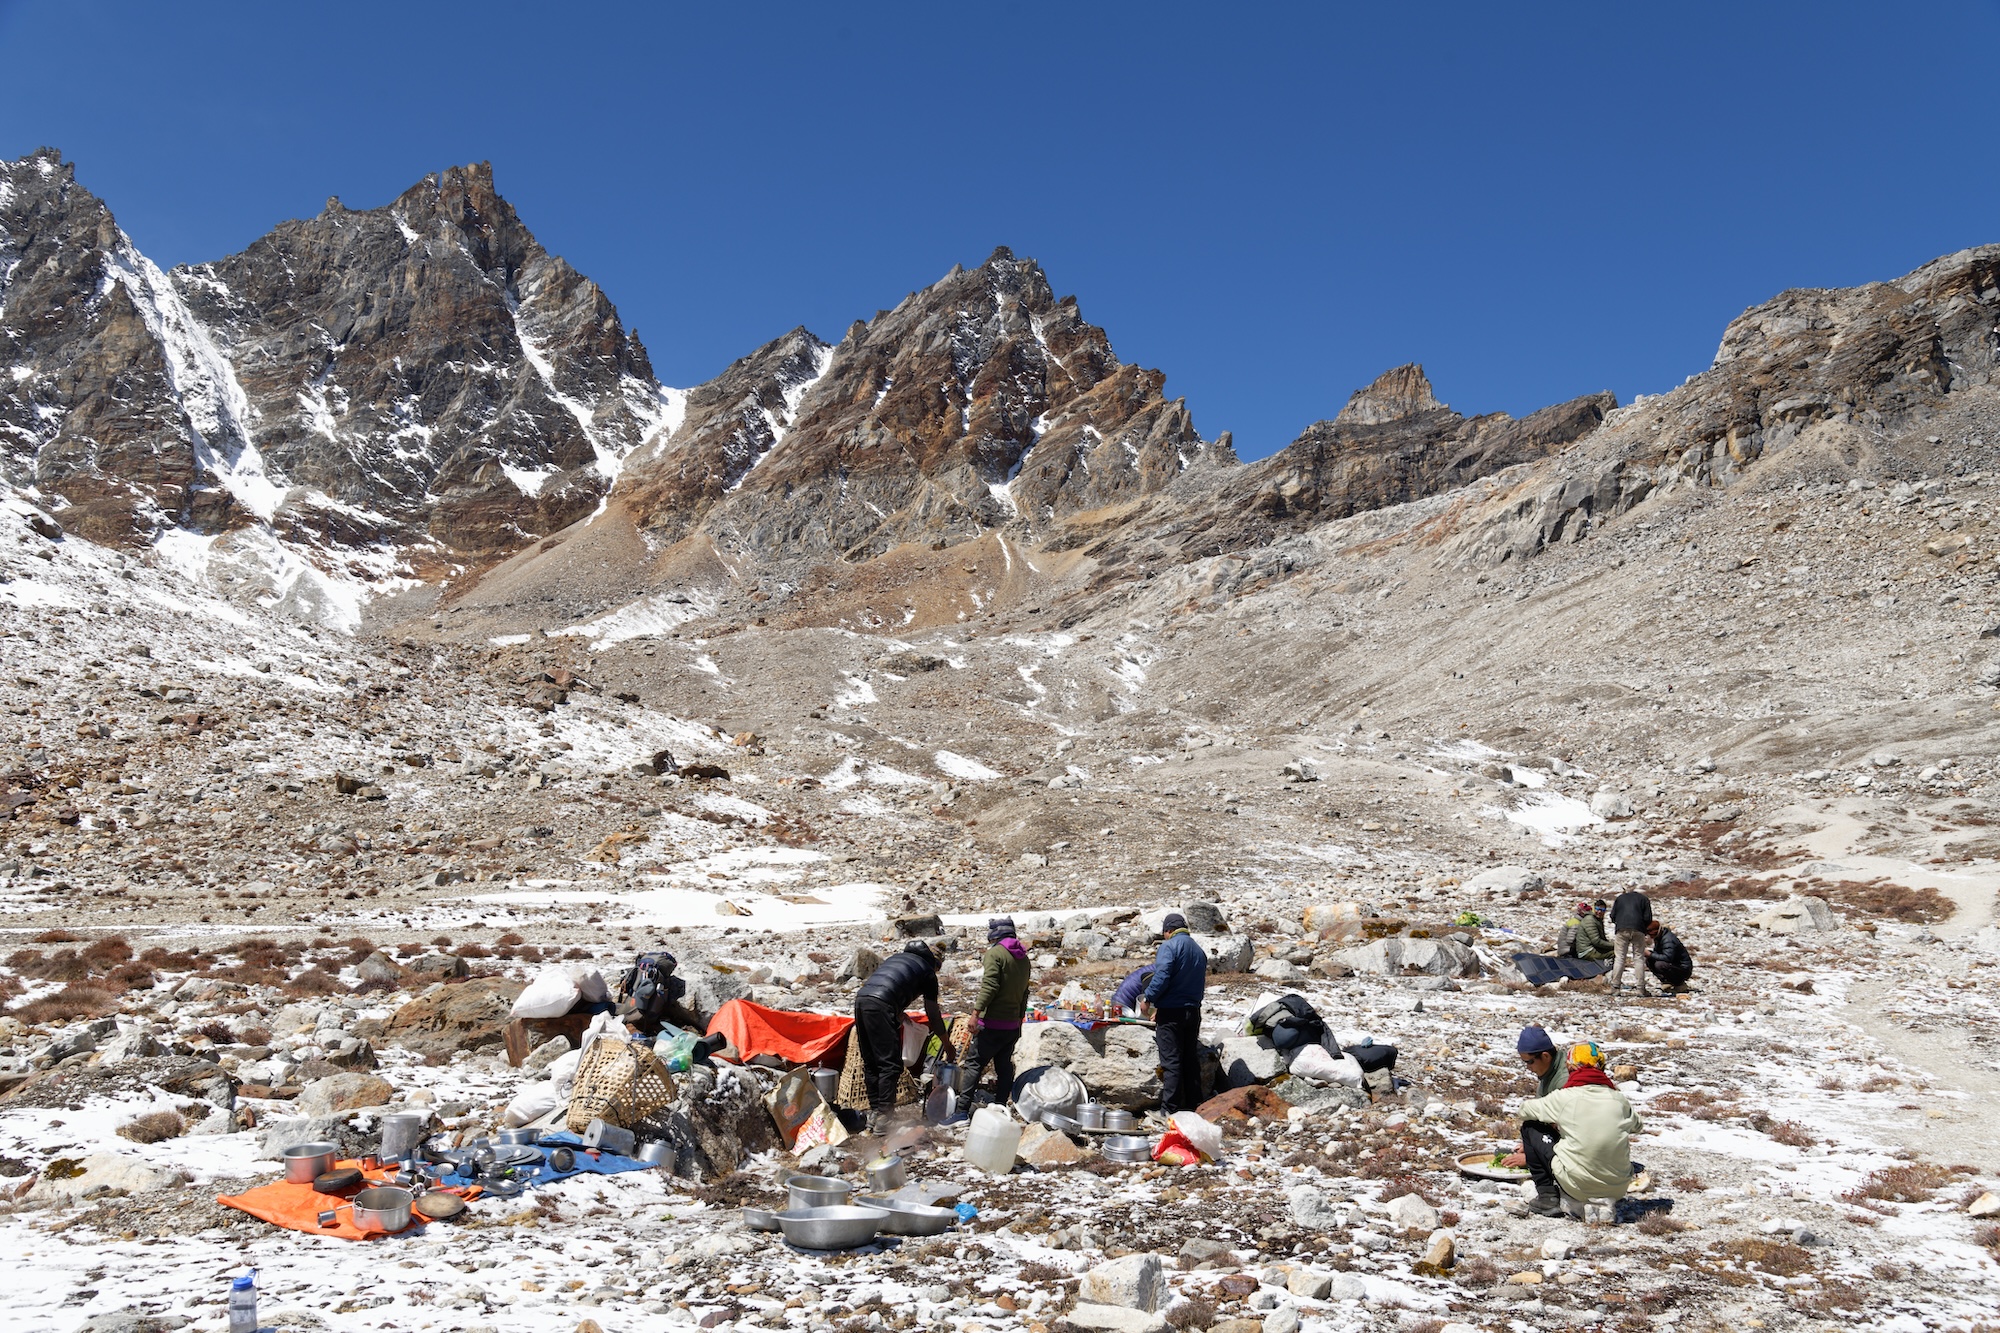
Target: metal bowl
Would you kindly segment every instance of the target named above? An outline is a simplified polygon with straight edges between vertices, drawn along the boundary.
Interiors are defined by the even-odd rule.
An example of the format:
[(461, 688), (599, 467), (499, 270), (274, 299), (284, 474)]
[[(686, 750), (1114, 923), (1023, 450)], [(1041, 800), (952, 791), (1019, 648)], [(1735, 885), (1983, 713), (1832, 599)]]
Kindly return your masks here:
[(1043, 1111), (1040, 1118), (1042, 1124), (1048, 1128), (1067, 1134), (1079, 1133), (1084, 1127), (1079, 1119), (1054, 1111)]
[(339, 1153), (339, 1145), (329, 1142), (307, 1142), (284, 1149), (282, 1155), (286, 1182), (310, 1184), (319, 1176), (332, 1170)]
[(498, 1143), (504, 1145), (535, 1146), (539, 1141), (541, 1130), (533, 1128), (513, 1128), (501, 1130), (497, 1136)]
[(364, 1231), (399, 1232), (410, 1226), (414, 1196), (410, 1190), (391, 1186), (378, 1186), (359, 1192), (353, 1198), (352, 1215), (356, 1227)]
[(744, 1223), (752, 1230), (768, 1232), (775, 1232), (779, 1230), (776, 1211), (745, 1206), (741, 1211)]
[(1143, 1135), (1114, 1135), (1104, 1139), (1102, 1145), (1103, 1154), (1107, 1159), (1118, 1162), (1135, 1163), (1150, 1161), (1154, 1144), (1151, 1138)]
[(775, 1219), (789, 1242), (801, 1248), (819, 1250), (849, 1249), (865, 1245), (875, 1238), (889, 1216), (887, 1210), (873, 1207), (836, 1206), (789, 1209), (776, 1214)]
[(1121, 1108), (1110, 1108), (1103, 1112), (1103, 1129), (1114, 1131), (1129, 1131), (1135, 1128), (1136, 1120), (1132, 1112)]
[(786, 1183), (789, 1193), (789, 1205), (792, 1210), (805, 1210), (846, 1206), (855, 1189), (853, 1185), (835, 1178), (800, 1175), (789, 1178)]
[(866, 1197), (861, 1200), (862, 1206), (882, 1209), (889, 1214), (880, 1227), (881, 1233), (904, 1236), (935, 1236), (949, 1229), (958, 1221), (956, 1212), (950, 1209), (883, 1197)]

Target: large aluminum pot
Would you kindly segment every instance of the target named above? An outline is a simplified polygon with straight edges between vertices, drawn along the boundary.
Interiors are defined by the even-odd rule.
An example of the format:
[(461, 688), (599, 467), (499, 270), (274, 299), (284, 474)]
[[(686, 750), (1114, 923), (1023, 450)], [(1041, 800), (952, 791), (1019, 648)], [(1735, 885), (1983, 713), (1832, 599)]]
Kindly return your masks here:
[(889, 1215), (885, 1209), (853, 1206), (793, 1208), (776, 1214), (776, 1220), (789, 1242), (802, 1248), (820, 1250), (848, 1249), (867, 1244), (874, 1239)]
[(378, 1186), (359, 1192), (353, 1198), (352, 1215), (356, 1227), (364, 1231), (399, 1232), (410, 1226), (414, 1195), (410, 1190), (392, 1186)]
[(1106, 1107), (1103, 1103), (1086, 1101), (1078, 1105), (1076, 1117), (1083, 1129), (1090, 1130), (1101, 1130), (1105, 1128)]
[(880, 1194), (887, 1194), (899, 1189), (906, 1183), (908, 1178), (906, 1166), (899, 1156), (885, 1155), (872, 1160), (865, 1165), (864, 1170), (870, 1189)]
[(332, 1170), (339, 1153), (339, 1145), (329, 1142), (307, 1142), (287, 1148), (282, 1153), (286, 1182), (310, 1184), (319, 1176)]
[(855, 1187), (847, 1182), (835, 1178), (804, 1175), (789, 1177), (786, 1183), (789, 1193), (790, 1208), (794, 1210), (808, 1210), (846, 1205)]

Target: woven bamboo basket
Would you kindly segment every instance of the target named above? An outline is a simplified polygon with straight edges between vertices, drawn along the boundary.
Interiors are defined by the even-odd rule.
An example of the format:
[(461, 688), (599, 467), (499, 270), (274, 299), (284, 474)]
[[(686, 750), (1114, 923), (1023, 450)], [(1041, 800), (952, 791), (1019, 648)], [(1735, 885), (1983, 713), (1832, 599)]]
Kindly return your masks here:
[(581, 1134), (593, 1120), (600, 1119), (616, 1127), (632, 1129), (671, 1106), (678, 1095), (667, 1067), (644, 1044), (614, 1039), (600, 1039), (591, 1043), (579, 1064), (567, 1117), (568, 1129)]

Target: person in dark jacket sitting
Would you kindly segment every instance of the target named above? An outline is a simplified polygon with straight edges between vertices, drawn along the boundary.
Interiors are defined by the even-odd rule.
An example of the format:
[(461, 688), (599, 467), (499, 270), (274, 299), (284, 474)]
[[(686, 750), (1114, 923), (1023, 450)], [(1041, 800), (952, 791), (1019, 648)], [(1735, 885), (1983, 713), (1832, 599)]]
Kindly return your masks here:
[(914, 1000), (922, 999), (929, 1031), (940, 1039), (947, 1062), (956, 1058), (939, 1005), (938, 958), (927, 943), (918, 939), (883, 961), (855, 994), (855, 1032), (860, 1042), (869, 1102), (868, 1132), (880, 1134), (895, 1103), (902, 1066), (902, 1025), (904, 1012)]
[(1189, 932), (1183, 915), (1171, 912), (1162, 923), (1163, 938), (1156, 955), (1153, 975), (1142, 992), (1144, 1009), (1151, 1009), (1156, 1027), (1156, 1046), (1162, 1069), (1162, 1107), (1168, 1113), (1195, 1109), (1203, 1100), (1199, 1039), (1202, 1001), (1205, 995), (1207, 956)]
[(1645, 957), (1645, 965), (1658, 980), (1668, 987), (1683, 987), (1691, 977), (1693, 965), (1690, 953), (1676, 935), (1655, 919), (1647, 927), (1648, 947)]

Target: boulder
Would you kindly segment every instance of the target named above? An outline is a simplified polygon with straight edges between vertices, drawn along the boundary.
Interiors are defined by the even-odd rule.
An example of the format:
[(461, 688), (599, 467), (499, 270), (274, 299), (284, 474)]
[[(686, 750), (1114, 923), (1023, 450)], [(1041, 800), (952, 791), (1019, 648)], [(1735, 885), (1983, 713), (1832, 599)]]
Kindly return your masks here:
[(1016, 1065), (1025, 1072), (1016, 1078), (1016, 1090), (1026, 1086), (1047, 1067), (1065, 1068), (1078, 1077), (1097, 1100), (1133, 1110), (1157, 1104), (1161, 1090), (1157, 1052), (1151, 1030), (1135, 1025), (1102, 1026), (1087, 1034), (1068, 1023), (1025, 1023), (1016, 1054)]
[(161, 1046), (150, 1027), (142, 1025), (121, 1031), (99, 1048), (99, 1062), (106, 1064), (116, 1064), (126, 1060), (151, 1058), (165, 1054), (165, 1048)]
[(1266, 979), (1283, 983), (1294, 983), (1304, 980), (1306, 976), (1305, 970), (1293, 963), (1281, 958), (1267, 958), (1255, 964), (1252, 970), (1253, 974)]
[(1307, 931), (1325, 936), (1339, 938), (1357, 935), (1361, 932), (1362, 912), (1359, 903), (1350, 901), (1309, 904), (1303, 911), (1303, 925)]
[(1367, 1093), (1358, 1087), (1342, 1085), (1318, 1085), (1294, 1076), (1277, 1085), (1275, 1093), (1289, 1105), (1312, 1111), (1338, 1108), (1361, 1109), (1370, 1104)]
[(180, 1186), (183, 1182), (177, 1171), (151, 1165), (137, 1158), (115, 1153), (94, 1153), (79, 1159), (56, 1158), (45, 1167), (41, 1176), (29, 1190), (28, 1199), (39, 1201), (67, 1201), (107, 1194), (135, 1194), (157, 1189)]
[(678, 973), (688, 984), (681, 1003), (701, 1020), (705, 1028), (723, 1004), (733, 999), (746, 998), (749, 974), (719, 968), (707, 962), (684, 963)]
[(906, 916), (895, 919), (894, 925), (897, 937), (904, 939), (928, 939), (937, 937), (943, 933), (943, 924), (939, 915), (933, 914)]
[(522, 1068), (529, 1073), (539, 1073), (545, 1070), (557, 1059), (571, 1050), (573, 1046), (568, 1037), (558, 1034), (537, 1045), (523, 1060)]
[(1089, 1269), (1082, 1276), (1078, 1294), (1078, 1301), (1150, 1312), (1158, 1311), (1167, 1296), (1162, 1260), (1157, 1253), (1139, 1253), (1124, 1256)]
[(1238, 1036), (1226, 1039), (1221, 1043), (1222, 1076), (1231, 1088), (1239, 1088), (1249, 1084), (1267, 1083), (1288, 1070), (1291, 1062), (1290, 1052), (1278, 1050), (1267, 1037)]
[(1341, 950), (1334, 955), (1335, 961), (1360, 973), (1394, 976), (1411, 971), (1442, 977), (1478, 976), (1479, 962), (1472, 949), (1451, 939), (1405, 939), (1392, 937)]
[(1156, 1313), (1124, 1307), (1079, 1302), (1064, 1315), (1064, 1319), (1073, 1327), (1086, 1330), (1101, 1330), (1105, 1333), (1165, 1333), (1169, 1326), (1165, 1318)]
[(377, 1068), (377, 1056), (372, 1044), (361, 1038), (350, 1036), (343, 1036), (336, 1039), (327, 1050), (324, 1058), (330, 1064), (336, 1067), (349, 1070), (360, 1070)]
[(853, 950), (836, 975), (836, 980), (864, 980), (880, 966), (883, 960), (878, 953), (864, 946), (858, 946)]
[(1525, 867), (1506, 865), (1483, 872), (1466, 881), (1463, 886), (1464, 891), (1522, 895), (1545, 888), (1547, 884), (1541, 875)]
[(1291, 1105), (1272, 1089), (1260, 1083), (1249, 1083), (1218, 1094), (1200, 1105), (1195, 1113), (1212, 1122), (1232, 1121), (1242, 1123), (1254, 1118), (1281, 1123), (1288, 1122)]
[(2000, 1215), (2000, 1196), (1990, 1191), (1985, 1191), (1968, 1205), (1966, 1211), (1973, 1218), (1985, 1218)]
[(1306, 1230), (1320, 1232), (1346, 1228), (1352, 1224), (1353, 1209), (1345, 1203), (1334, 1199), (1318, 1186), (1298, 1185), (1289, 1190), (1286, 1195), (1287, 1211), (1292, 1223)]
[(1286, 1287), (1289, 1294), (1308, 1300), (1325, 1300), (1333, 1286), (1331, 1274), (1300, 1266), (1291, 1270), (1287, 1277)]
[(384, 952), (377, 951), (368, 955), (356, 968), (357, 977), (362, 983), (373, 982), (396, 986), (401, 984), (405, 977), (405, 970)]
[(317, 1080), (306, 1087), (293, 1102), (298, 1115), (315, 1118), (335, 1116), (350, 1111), (389, 1104), (394, 1095), (394, 1088), (388, 1081), (376, 1075), (361, 1073), (341, 1073)]
[(407, 968), (411, 973), (435, 980), (463, 977), (469, 974), (469, 966), (463, 958), (449, 954), (434, 953), (423, 955), (411, 961)]
[(1752, 925), (1771, 934), (1786, 935), (1837, 930), (1839, 924), (1827, 903), (1821, 898), (1809, 896), (1794, 896), (1775, 906), (1750, 918)]
[(448, 1055), (458, 1050), (494, 1049), (504, 1045), (504, 1034), (514, 999), (525, 987), (522, 981), (501, 977), (483, 977), (439, 985), (396, 1008), (383, 1027), (385, 1040), (427, 1054)]
[(1208, 957), (1208, 972), (1213, 973), (1243, 973), (1251, 967), (1253, 947), (1249, 937), (1241, 935), (1203, 935), (1191, 932)]
[(1214, 904), (1203, 900), (1187, 903), (1183, 910), (1190, 932), (1198, 936), (1224, 934), (1228, 928), (1220, 909)]
[(1020, 1159), (1036, 1167), (1047, 1167), (1079, 1164), (1091, 1155), (1066, 1134), (1043, 1125), (1029, 1125), (1023, 1134), (1017, 1150)]
[(1451, 1230), (1433, 1230), (1429, 1237), (1423, 1261), (1440, 1270), (1450, 1269), (1455, 1265), (1456, 1259), (1455, 1236)]
[(671, 1110), (663, 1114), (668, 1138), (677, 1148), (676, 1175), (696, 1180), (711, 1180), (734, 1172), (746, 1156), (780, 1147), (780, 1140), (764, 1099), (764, 1090), (750, 1070), (728, 1065), (698, 1064), (675, 1078), (677, 1098)]
[(1605, 820), (1621, 820), (1633, 817), (1635, 810), (1631, 801), (1622, 793), (1608, 789), (1601, 789), (1590, 797), (1589, 806), (1591, 813)]
[(1405, 1194), (1394, 1199), (1387, 1205), (1387, 1217), (1398, 1230), (1406, 1231), (1415, 1230), (1428, 1233), (1437, 1229), (1440, 1221), (1438, 1211), (1421, 1197), (1415, 1194)]

